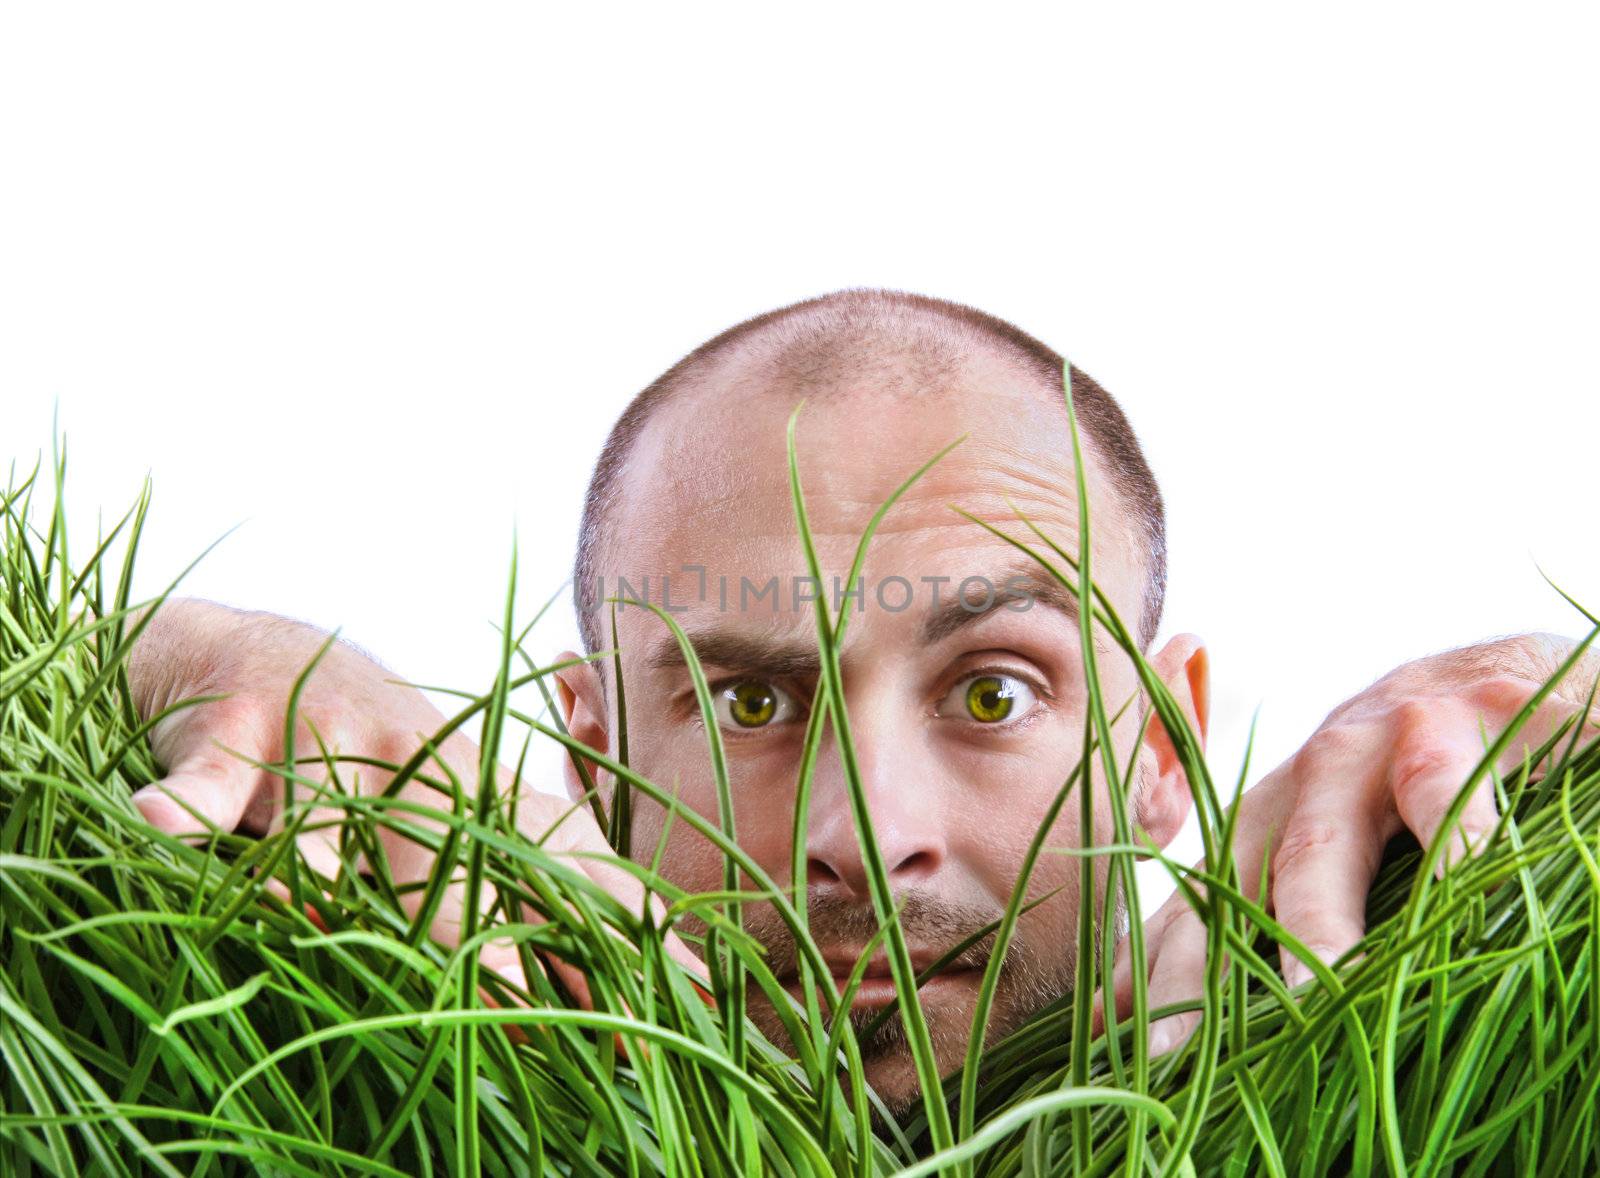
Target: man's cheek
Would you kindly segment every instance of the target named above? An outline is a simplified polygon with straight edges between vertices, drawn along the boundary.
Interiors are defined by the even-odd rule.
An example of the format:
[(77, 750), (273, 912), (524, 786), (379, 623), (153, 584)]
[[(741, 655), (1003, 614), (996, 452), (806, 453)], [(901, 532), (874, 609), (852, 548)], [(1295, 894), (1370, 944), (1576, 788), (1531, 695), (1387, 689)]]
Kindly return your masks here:
[[(655, 800), (635, 795), (633, 804), (635, 813), (630, 850), (634, 861), (647, 865), (659, 858), (659, 873), (668, 883), (687, 892), (713, 890), (721, 886), (723, 855), (719, 848), (684, 818), (686, 812), (698, 813), (714, 828), (717, 824), (714, 797), (710, 799), (710, 813), (704, 812), (698, 792), (680, 788), (674, 794), (668, 786), (660, 785), (668, 798), (674, 801), (674, 812)], [(646, 779), (658, 785), (663, 779), (646, 775)]]
[(724, 857), (719, 848), (707, 837), (680, 819), (674, 821), (661, 857), (661, 873), (671, 884), (690, 893), (719, 890), (722, 886)]
[[(1008, 902), (1038, 830), (1048, 813), (1049, 799), (1041, 803), (1015, 801), (1003, 806), (986, 805), (974, 807), (952, 820), (953, 852), (981, 882), (985, 893), (1002, 907)], [(1062, 852), (1079, 848), (1079, 823), (1075, 808), (1068, 814), (1074, 800), (1071, 794), (1046, 836), (1029, 877), (1028, 896), (1033, 900), (1075, 875), (1075, 860)]]

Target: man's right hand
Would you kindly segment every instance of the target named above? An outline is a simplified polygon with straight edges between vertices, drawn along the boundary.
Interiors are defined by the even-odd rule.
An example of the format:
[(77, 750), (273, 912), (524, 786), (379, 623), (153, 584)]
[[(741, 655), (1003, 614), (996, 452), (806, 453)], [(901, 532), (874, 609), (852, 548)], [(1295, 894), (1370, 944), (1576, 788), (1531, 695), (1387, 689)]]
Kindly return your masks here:
[[(136, 644), (127, 665), (134, 702), (141, 719), (148, 719), (187, 699), (209, 695), (223, 698), (177, 710), (154, 725), (150, 735), (155, 758), (167, 776), (135, 792), (133, 802), (151, 825), (173, 836), (209, 834), (208, 826), (260, 835), (283, 828), (285, 782), (262, 765), (284, 761), (285, 718), (294, 684), (328, 641), (326, 633), (273, 615), (238, 611), (199, 600), (179, 599), (163, 603)], [(334, 757), (355, 756), (401, 766), (444, 724), (444, 716), (422, 695), (351, 646), (336, 642), (329, 646), (305, 682), (297, 705), (296, 776), (322, 782), (327, 774), (317, 741), (318, 736)], [(516, 810), (518, 831), (555, 852), (579, 852), (570, 861), (632, 910), (642, 910), (645, 889), (629, 872), (581, 853), (613, 854), (588, 807), (523, 784), (518, 791)], [(397, 887), (425, 882), (433, 871), (433, 851), (395, 831), (379, 827), (383, 849)], [(480, 750), (459, 731), (445, 739), (435, 752), (469, 792), (476, 792)], [(336, 825), (303, 833), (298, 844), (311, 868), (330, 878), (340, 870)], [(368, 796), (384, 793), (394, 775), (371, 765), (335, 762), (343, 789)], [(459, 881), (449, 887), (431, 931), (446, 946), (459, 943), (465, 888)], [(515, 945), (491, 942), (479, 959), (518, 987), (527, 988)], [(443, 794), (413, 779), (402, 786), (397, 796), (433, 809), (449, 809)], [(704, 966), (676, 936), (668, 933), (667, 951), (697, 975)], [(551, 963), (568, 988), (588, 1002), (583, 976), (563, 962)], [(345, 811), (336, 805), (314, 808), (306, 825), (337, 822)], [(400, 893), (411, 916), (421, 905), (423, 889), (415, 886)], [(504, 798), (517, 784), (502, 766), (496, 770)], [(297, 804), (315, 796), (311, 785), (296, 784)], [(437, 781), (445, 776), (432, 759), (422, 770)]]

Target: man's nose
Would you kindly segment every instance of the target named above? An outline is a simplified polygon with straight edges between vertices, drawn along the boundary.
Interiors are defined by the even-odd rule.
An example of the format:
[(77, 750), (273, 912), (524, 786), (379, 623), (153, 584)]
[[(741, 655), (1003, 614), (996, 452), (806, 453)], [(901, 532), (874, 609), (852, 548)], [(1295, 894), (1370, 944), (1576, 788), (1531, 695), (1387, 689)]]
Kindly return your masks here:
[[(936, 775), (918, 771), (906, 747), (914, 742), (901, 742), (902, 755), (896, 756), (871, 726), (857, 725), (854, 730), (857, 762), (874, 835), (893, 891), (924, 883), (942, 868), (947, 851), (942, 808), (933, 785)], [(808, 830), (807, 885), (836, 892), (839, 896), (866, 901), (871, 896), (865, 859), (856, 829), (844, 771), (833, 742), (818, 754)]]

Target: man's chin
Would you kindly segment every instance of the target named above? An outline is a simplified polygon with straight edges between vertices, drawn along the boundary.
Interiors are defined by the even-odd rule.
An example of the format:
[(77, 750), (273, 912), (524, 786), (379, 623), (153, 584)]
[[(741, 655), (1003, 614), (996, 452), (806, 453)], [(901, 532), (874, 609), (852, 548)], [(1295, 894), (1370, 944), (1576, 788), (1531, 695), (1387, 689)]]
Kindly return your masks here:
[(903, 1123), (921, 1107), (921, 1086), (909, 1051), (863, 1062), (863, 1070), (868, 1084), (885, 1110), (896, 1122)]
[[(862, 987), (848, 1017), (854, 1031), (865, 1078), (880, 1102), (898, 1121), (920, 1106), (920, 1082), (893, 989), (889, 986)], [(944, 1075), (962, 1066), (983, 971), (976, 969), (957, 969), (929, 981), (919, 992), (939, 1074)], [(773, 1043), (792, 1051), (793, 1046), (764, 996), (751, 995), (749, 1016)], [(788, 984), (789, 992), (798, 996), (796, 988)]]
[[(865, 1078), (881, 1102), (897, 1120), (902, 1120), (921, 1106), (921, 1084), (899, 1010), (890, 1008), (884, 1018), (882, 1009), (852, 1011), (850, 1018), (857, 1034)], [(941, 1078), (962, 1067), (967, 1051), (981, 978), (981, 970), (962, 970), (927, 984), (920, 995), (937, 1068)]]
[[(865, 1078), (885, 1109), (900, 1123), (920, 1110), (922, 1103), (920, 1080), (898, 1011), (892, 1011), (874, 1027), (870, 1026), (877, 1011), (852, 1011), (851, 1021), (857, 1032)], [(923, 1006), (936, 1065), (941, 1078), (947, 1078), (963, 1066), (971, 1038), (972, 1023), (982, 971), (968, 971), (968, 978), (952, 978), (951, 984), (929, 994), (925, 988)], [(1040, 988), (1019, 989), (1002, 984), (989, 1018), (985, 1036), (986, 1046), (992, 1046), (1019, 1029), (1062, 996), (1057, 992)]]
[[(859, 1051), (864, 1076), (882, 1108), (898, 1120), (915, 1114), (922, 1104), (921, 1083), (899, 1009), (893, 981), (879, 970), (864, 980), (848, 1015)], [(985, 963), (981, 957), (970, 966), (949, 967), (920, 987), (919, 994), (938, 1075), (943, 1079), (962, 1067), (967, 1054)], [(1016, 946), (1001, 973), (986, 1027), (985, 1045), (997, 1043), (1060, 997), (1070, 979), (1070, 961), (1048, 969)], [(752, 993), (748, 1013), (763, 1033), (779, 1048), (794, 1052), (786, 1030), (764, 994)], [(799, 1000), (799, 987), (792, 981), (783, 984), (792, 999)]]

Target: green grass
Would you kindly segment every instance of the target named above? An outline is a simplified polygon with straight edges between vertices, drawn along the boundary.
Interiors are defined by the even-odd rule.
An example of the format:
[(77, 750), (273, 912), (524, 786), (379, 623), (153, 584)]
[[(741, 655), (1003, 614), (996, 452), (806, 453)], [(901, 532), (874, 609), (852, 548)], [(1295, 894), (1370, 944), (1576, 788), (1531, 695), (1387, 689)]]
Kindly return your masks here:
[[(1097, 623), (1134, 663), (1189, 772), (1211, 875), (1167, 864), (1206, 922), (1213, 948), (1201, 1031), (1178, 1053), (1149, 1057), (1142, 969), (1135, 969), (1135, 1018), (1092, 1039), (1091, 1003), (1108, 984), (1110, 913), (1119, 893), (1132, 915), (1135, 961), (1141, 963), (1133, 833), (1121, 818), (1109, 847), (1045, 848), (1043, 833), (1063, 805), (1086, 805), (1085, 772), (1121, 798), (1129, 772), (1111, 756), (1110, 727), (1133, 722), (1100, 694), (1090, 643), (1084, 757), (1053, 800), (996, 935), (1009, 941), (1033, 866), (1044, 853), (1080, 856), (1079, 976), (1073, 993), (985, 1052), (978, 1035), (962, 1069), (940, 1081), (850, 740), (837, 651), (850, 618), (817, 605), (822, 671), (802, 761), (794, 863), (824, 718), (832, 719), (924, 1101), (901, 1125), (876, 1115), (847, 1008), (806, 929), (804, 886), (781, 887), (739, 849), (716, 724), (706, 724), (720, 813), (697, 815), (625, 763), (593, 757), (624, 783), (599, 815), (620, 844), (627, 810), (651, 799), (722, 848), (728, 865), (720, 892), (691, 897), (657, 876), (647, 847), (629, 868), (665, 899), (672, 925), (700, 921), (714, 1006), (661, 948), (665, 928), (600, 891), (576, 865), (519, 836), (486, 776), (462, 782), (420, 750), (383, 797), (354, 797), (341, 786), (360, 765), (327, 760), (343, 855), (370, 868), (320, 880), (294, 851), (308, 810), (266, 839), (219, 833), (203, 847), (154, 832), (130, 805), (130, 791), (159, 776), (127, 690), (124, 661), (139, 632), (129, 588), (147, 497), (81, 559), (68, 549), (60, 463), (10, 482), (0, 520), (0, 1173), (557, 1174), (1574, 1174), (1600, 1171), (1600, 745), (1560, 732), (1528, 767), (1504, 781), (1480, 766), (1499, 794), (1503, 819), (1487, 852), (1435, 879), (1441, 846), (1392, 845), (1370, 902), (1370, 931), (1352, 962), (1330, 971), (1245, 896), (1228, 851), (1233, 819), (1179, 710), (1090, 576), (1086, 507), (1077, 552), (1063, 551), (1021, 519), (1004, 535), (1080, 596), (1083, 628)], [(520, 745), (523, 763), (572, 740), (555, 721), (514, 707), (514, 692), (551, 674), (527, 657), (509, 605), (493, 687), (450, 718), (490, 748)], [(788, 999), (739, 917), (752, 898), (771, 899), (798, 938), (806, 1001)], [(437, 849), (441, 863), (416, 917), (407, 916), (375, 834), (384, 827)], [(453, 950), (426, 936), (442, 884), (456, 868), (491, 902)], [(477, 966), (474, 948), (492, 935), (516, 939), (532, 991), (518, 994)], [(589, 976), (595, 1009), (583, 1010), (537, 966), (536, 952), (565, 958)], [(741, 1014), (758, 991), (779, 1005), (794, 1051), (777, 1049)], [(1286, 942), (1317, 978), (1291, 996), (1275, 965)], [(790, 483), (808, 558), (816, 569), (791, 431)], [(425, 809), (396, 794), (410, 778), (434, 785), (438, 803)], [(977, 1023), (985, 1026), (1000, 954), (983, 977)], [(1116, 895), (1095, 895), (1095, 859), (1104, 855)], [(703, 710), (711, 710), (705, 679), (687, 651)], [(278, 772), (304, 783), (306, 762), (287, 759)], [(293, 890), (288, 904), (264, 890), (273, 875)]]

